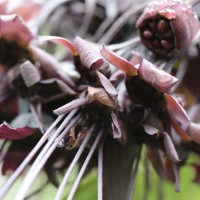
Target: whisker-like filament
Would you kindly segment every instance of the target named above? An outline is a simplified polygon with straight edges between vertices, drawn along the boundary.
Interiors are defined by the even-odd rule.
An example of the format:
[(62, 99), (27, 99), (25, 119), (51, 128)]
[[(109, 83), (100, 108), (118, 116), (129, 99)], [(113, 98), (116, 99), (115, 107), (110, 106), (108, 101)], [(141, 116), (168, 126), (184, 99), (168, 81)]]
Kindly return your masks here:
[(28, 155), (25, 159), (19, 166), (12, 175), (2, 186), (0, 190), (0, 199), (1, 199), (5, 196), (7, 192), (25, 168), (36, 154), (42, 146), (49, 136), (52, 131), (56, 126), (62, 119), (64, 116), (62, 115), (60, 116), (59, 116), (49, 128), (36, 145)]
[(103, 134), (103, 130), (101, 130), (98, 134), (95, 141), (92, 146), (89, 152), (87, 157), (86, 157), (85, 161), (82, 166), (78, 175), (72, 187), (72, 189), (71, 189), (68, 197), (67, 200), (72, 200), (77, 189), (83, 175), (87, 167), (89, 162), (91, 159), (93, 154), (99, 143), (102, 138)]
[(68, 169), (59, 187), (56, 195), (55, 200), (60, 200), (62, 197), (62, 193), (65, 188), (66, 185), (70, 175), (71, 175), (71, 173), (79, 160), (79, 159), (81, 156), (85, 148), (86, 147), (93, 132), (95, 127), (95, 125), (92, 125), (92, 126), (87, 133), (82, 143), (79, 148), (79, 149), (76, 154), (76, 155), (68, 168)]
[(121, 49), (130, 47), (134, 46), (138, 43), (140, 42), (140, 37), (135, 37), (131, 39), (121, 43), (108, 45), (108, 48), (114, 51)]
[(98, 200), (103, 200), (103, 147), (104, 143), (102, 142), (101, 142), (99, 147), (98, 154)]
[(30, 103), (30, 109), (37, 123), (42, 134), (44, 133), (44, 127), (42, 123), (37, 114), (36, 109), (35, 109), (33, 104)]
[[(73, 120), (71, 120), (67, 127), (64, 130), (61, 134), (60, 133), (60, 131), (57, 132), (61, 135), (54, 139), (51, 138), (37, 158), (34, 163), (33, 163), (31, 168), (25, 178), (19, 190), (15, 199), (15, 200), (19, 200), (23, 199), (27, 191), (42, 168), (48, 159), (51, 155), (54, 150), (55, 150), (59, 143), (66, 134), (79, 119), (81, 115), (77, 115)], [(63, 126), (61, 126), (62, 128), (59, 127), (58, 129), (61, 129), (65, 127), (68, 122), (69, 118), (64, 122), (66, 123), (60, 124)], [(74, 114), (74, 112), (73, 112), (69, 114)]]
[(85, 3), (85, 9), (86, 13), (83, 19), (83, 21), (82, 25), (79, 30), (77, 34), (77, 35), (82, 36), (84, 36), (87, 32), (89, 28), (90, 24), (92, 20), (93, 15), (94, 15), (97, 2), (97, 0), (86, 0)]
[(76, 110), (72, 112), (64, 119), (64, 121), (62, 123), (55, 132), (50, 138), (48, 142), (43, 148), (39, 155), (38, 155), (31, 168), (30, 171), (32, 170), (34, 171), (36, 167), (40, 162), (43, 158), (45, 154), (46, 154), (50, 147), (54, 142), (57, 136), (62, 132), (64, 128), (66, 129), (65, 127), (69, 122), (71, 119), (75, 114), (77, 110)]
[(144, 8), (144, 7), (146, 3), (142, 2), (143, 3), (138, 4), (133, 7), (132, 7), (129, 9), (120, 17), (115, 21), (111, 27), (103, 36), (100, 40), (99, 43), (109, 43), (115, 34), (127, 21), (132, 15), (134, 15), (136, 10), (140, 10), (140, 9)]

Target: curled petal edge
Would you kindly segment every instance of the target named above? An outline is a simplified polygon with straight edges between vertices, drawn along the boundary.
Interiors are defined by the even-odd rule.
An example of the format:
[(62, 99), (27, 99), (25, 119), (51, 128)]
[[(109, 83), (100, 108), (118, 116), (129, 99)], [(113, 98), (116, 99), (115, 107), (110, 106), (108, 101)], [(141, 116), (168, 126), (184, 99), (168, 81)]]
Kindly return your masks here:
[(133, 76), (134, 76), (138, 75), (137, 70), (138, 69), (126, 60), (123, 58), (119, 56), (115, 53), (109, 50), (104, 46), (103, 47), (100, 52), (101, 52), (102, 56), (110, 63), (117, 68), (121, 70), (128, 75)]
[(73, 56), (77, 56), (78, 54), (78, 52), (75, 47), (71, 41), (65, 38), (57, 36), (53, 36), (48, 35), (44, 36), (39, 36), (36, 38), (40, 41), (49, 41), (51, 42), (62, 46), (69, 50), (70, 52)]

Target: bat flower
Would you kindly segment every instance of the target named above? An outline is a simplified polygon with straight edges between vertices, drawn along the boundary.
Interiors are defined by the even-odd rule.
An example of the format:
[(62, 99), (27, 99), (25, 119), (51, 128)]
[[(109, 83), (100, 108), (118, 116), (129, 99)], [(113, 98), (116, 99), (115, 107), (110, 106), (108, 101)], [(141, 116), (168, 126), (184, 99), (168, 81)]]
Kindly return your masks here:
[[(155, 145), (158, 141), (158, 143), (164, 145), (165, 152), (172, 161), (179, 162), (179, 157), (176, 151), (175, 145), (174, 145), (170, 136), (172, 132), (171, 126), (176, 131), (183, 143), (188, 145), (194, 143), (199, 146), (200, 142), (199, 138), (200, 134), (200, 128), (199, 124), (193, 123), (184, 109), (180, 104), (176, 98), (172, 94), (172, 87), (176, 84), (178, 80), (176, 78), (162, 70), (161, 70), (151, 63), (145, 59), (135, 54), (129, 62), (123, 58), (118, 56), (113, 52), (109, 50), (104, 47), (101, 51), (101, 53), (106, 60), (117, 68), (121, 70), (127, 74), (125, 81), (126, 88), (129, 95), (133, 102), (137, 104), (141, 105), (150, 110), (146, 118), (143, 119), (143, 123), (147, 123), (151, 127), (143, 125), (146, 133), (156, 138), (157, 142), (153, 142), (155, 149)], [(148, 143), (149, 141), (144, 138), (141, 139)], [(152, 117), (152, 113), (154, 117), (154, 122), (151, 121)], [(160, 141), (163, 140), (163, 143)], [(158, 121), (156, 119), (157, 117)]]
[(140, 36), (142, 41), (146, 47), (157, 55), (163, 57), (167, 58), (172, 56), (177, 50), (181, 50), (187, 48), (191, 44), (195, 37), (195, 36), (199, 29), (199, 23), (198, 18), (195, 12), (193, 11), (192, 6), (184, 2), (175, 0), (163, 0), (161, 1), (153, 1), (148, 4), (143, 13), (139, 18), (136, 23), (136, 27), (139, 31)]
[[(26, 176), (17, 194), (17, 199), (23, 199), (40, 171), (44, 168), (51, 182), (58, 187), (55, 199), (60, 199), (71, 174), (77, 163), (81, 165), (76, 179), (68, 196), (69, 200), (73, 199), (76, 190), (84, 174), (90, 166), (89, 161), (94, 166), (98, 166), (98, 182), (99, 198), (108, 199), (127, 199), (132, 196), (131, 189), (134, 183), (140, 157), (142, 143), (147, 145), (149, 158), (160, 177), (176, 182), (176, 190), (179, 191), (179, 166), (183, 155), (177, 151), (178, 147), (173, 138), (172, 126), (179, 136), (181, 141), (186, 144), (194, 142), (198, 145), (199, 141), (198, 136), (199, 132), (199, 128), (196, 124), (192, 123), (183, 108), (172, 94), (172, 88), (178, 81), (178, 79), (157, 67), (149, 61), (135, 54), (130, 61), (118, 56), (114, 53), (101, 45), (95, 44), (76, 36), (73, 42), (73, 51), (71, 51), (74, 58), (74, 64), (75, 68), (80, 75), (77, 81), (78, 85), (75, 89), (77, 93), (76, 98), (66, 99), (64, 103), (52, 112), (58, 117), (42, 136), (35, 146), (0, 190), (1, 199), (7, 192), (16, 179), (30, 162), (33, 161), (31, 167)], [(63, 174), (63, 178), (61, 182), (58, 181), (53, 171), (54, 167), (50, 167), (56, 158), (52, 157), (56, 152), (59, 147), (61, 151), (67, 149), (70, 163), (62, 162), (60, 169), (68, 166), (68, 170)], [(36, 84), (25, 77), (26, 68), (34, 71), (31, 73), (37, 77), (37, 73), (32, 69), (36, 69), (27, 61), (21, 65), (21, 73), (24, 81), (27, 87)], [(43, 147), (41, 151), (38, 150)], [(132, 177), (129, 176), (133, 173)]]
[[(131, 181), (129, 174), (132, 170), (135, 153), (134, 149), (140, 152), (138, 145), (134, 146), (126, 146), (127, 139), (125, 130), (120, 115), (120, 106), (118, 100), (118, 93), (110, 80), (110, 76), (109, 69), (105, 70), (104, 65), (104, 59), (94, 44), (82, 39), (78, 37), (74, 41), (78, 54), (76, 55), (75, 62), (77, 65), (77, 59), (80, 61), (76, 67), (79, 69), (79, 73), (84, 73), (79, 79), (80, 87), (76, 90), (79, 91), (78, 97), (68, 102), (66, 98), (66, 103), (53, 111), (58, 117), (48, 130), (43, 135), (39, 141), (30, 153), (21, 164), (14, 172), (9, 181), (5, 183), (0, 193), (3, 196), (21, 172), (39, 149), (43, 145), (46, 150), (40, 152), (32, 164), (32, 168), (28, 173), (22, 185), (22, 191), (18, 192), (19, 198), (23, 198), (39, 172), (45, 165), (45, 163), (49, 163), (48, 159), (58, 147), (62, 147), (62, 150), (68, 149), (69, 155), (73, 155), (72, 162), (67, 165), (68, 169), (64, 175), (62, 181), (59, 185), (56, 197), (58, 199), (62, 196), (63, 190), (74, 167), (79, 163), (81, 167), (77, 178), (73, 185), (73, 189), (70, 193), (68, 198), (72, 199), (80, 181), (88, 166), (90, 170), (89, 160), (92, 166), (98, 165), (99, 169), (104, 169), (99, 174), (99, 191), (105, 198), (110, 195), (110, 191), (106, 191), (102, 193), (102, 185), (105, 184), (103, 191), (106, 190), (108, 183), (110, 185), (112, 181), (116, 182), (112, 192), (114, 194), (116, 189), (125, 185), (126, 189), (120, 192), (119, 198), (121, 199), (124, 195), (128, 196), (129, 185)], [(116, 177), (114, 172), (112, 174), (113, 169), (110, 158), (119, 166), (113, 167), (121, 171), (120, 177)], [(112, 76), (112, 79), (121, 79), (122, 75), (118, 76)], [(88, 80), (85, 80), (85, 72), (88, 71)], [(54, 173), (48, 170), (49, 176)], [(123, 181), (117, 185), (118, 179)], [(109, 178), (101, 180), (104, 176)], [(120, 81), (114, 81), (116, 85)], [(123, 164), (128, 162), (129, 164), (124, 166)], [(97, 163), (97, 157), (99, 157), (99, 162)], [(122, 164), (120, 159), (124, 160)], [(37, 170), (34, 169), (37, 165)]]
[[(12, 95), (17, 93), (20, 96), (29, 98), (30, 101), (33, 101), (37, 99), (42, 102), (48, 102), (53, 101), (56, 99), (61, 98), (69, 94), (74, 96), (75, 92), (72, 88), (74, 84), (72, 80), (65, 74), (63, 69), (60, 64), (55, 58), (45, 51), (35, 45), (30, 44), (34, 41), (51, 41), (66, 47), (68, 49), (74, 54), (76, 54), (75, 49), (71, 43), (71, 42), (63, 38), (50, 36), (46, 36), (41, 37), (33, 35), (32, 33), (26, 25), (25, 21), (18, 15), (14, 14), (8, 15), (1, 15), (0, 18), (0, 57), (1, 79), (0, 79), (2, 90), (1, 88), (0, 101), (3, 102), (12, 96)], [(52, 93), (49, 92), (49, 88), (54, 88)]]
[[(198, 22), (192, 8), (179, 1), (166, 1), (160, 2), (154, 1), (148, 6), (141, 18), (135, 19), (146, 4), (146, 0), (142, 1), (112, 1), (108, 3), (100, 1), (71, 1), (61, 0), (46, 2), (42, 10), (37, 30), (74, 38), (73, 41), (57, 36), (41, 36), (33, 35), (19, 15), (0, 15), (0, 40), (6, 52), (2, 51), (0, 58), (1, 87), (0, 93), (1, 107), (0, 112), (5, 111), (2, 116), (2, 122), (12, 106), (18, 107), (0, 126), (0, 137), (2, 144), (0, 151), (2, 166), (2, 173), (8, 175), (9, 170), (13, 172), (0, 188), (0, 199), (4, 198), (19, 176), (23, 179), (15, 197), (16, 200), (20, 200), (32, 197), (36, 192), (28, 194), (41, 170), (45, 170), (47, 176), (44, 185), (50, 181), (57, 188), (54, 199), (73, 199), (82, 177), (94, 167), (98, 170), (97, 174), (98, 182), (98, 200), (111, 200), (132, 199), (135, 182), (141, 155), (145, 157), (146, 162), (145, 168), (149, 167), (148, 158), (161, 179), (173, 181), (176, 186), (176, 191), (180, 191), (179, 171), (191, 152), (200, 153), (200, 127), (186, 111), (184, 99), (173, 92), (181, 82), (182, 72), (182, 60), (177, 60), (178, 55), (170, 60), (165, 60), (154, 58), (155, 64), (131, 50), (139, 51), (143, 49), (141, 41), (132, 25), (137, 21), (136, 25), (141, 31), (142, 42), (159, 43), (154, 52), (159, 52), (159, 56), (168, 58), (178, 50), (186, 48), (192, 42), (198, 29)], [(70, 180), (74, 168), (78, 169), (73, 184)], [(123, 40), (128, 38), (133, 39), (117, 44), (108, 43)], [(13, 95), (17, 96), (17, 101), (8, 101)], [(68, 194), (64, 193), (69, 183), (71, 188)], [(63, 46), (58, 48), (51, 42)], [(13, 47), (12, 54), (7, 51)], [(91, 38), (91, 42), (83, 38)], [(39, 192), (44, 188), (40, 185)], [(11, 54), (13, 59), (7, 59)], [(98, 40), (101, 44), (93, 43)], [(102, 43), (108, 44), (106, 48)], [(74, 71), (76, 76), (71, 75)], [(146, 14), (146, 10), (151, 13)], [(62, 20), (67, 16), (67, 20)], [(146, 179), (148, 183), (148, 173)]]
[[(77, 54), (73, 50), (73, 45), (67, 40), (63, 38), (50, 36), (42, 37), (40, 38), (33, 35), (22, 18), (18, 15), (14, 14), (8, 15), (0, 15), (0, 60), (1, 76), (0, 80), (1, 84), (0, 98), (1, 116), (0, 135), (0, 139), (7, 141), (19, 140), (30, 136), (38, 132), (43, 132), (46, 127), (43, 112), (45, 112), (51, 113), (47, 118), (49, 118), (51, 122), (52, 111), (49, 112), (50, 104), (48, 104), (48, 109), (43, 107), (42, 105), (52, 102), (60, 101), (68, 96), (74, 96), (75, 92), (72, 88), (74, 83), (64, 72), (59, 62), (55, 58), (45, 51), (36, 46), (31, 44), (31, 42), (40, 40), (47, 41), (51, 40), (52, 41), (60, 44), (66, 47), (68, 46), (72, 48), (73, 54)], [(25, 98), (29, 101), (22, 106), (27, 108), (26, 112), (21, 115), (20, 110), (21, 103)], [(30, 117), (29, 109), (34, 113)], [(35, 122), (36, 119), (37, 123), (32, 126), (32, 122)], [(13, 169), (18, 165), (16, 164)]]
[(188, 115), (184, 109), (178, 101), (172, 94), (172, 89), (174, 85), (178, 82), (178, 79), (160, 69), (150, 62), (144, 58), (138, 55), (134, 54), (131, 60), (129, 61), (119, 56), (113, 52), (109, 50), (104, 47), (101, 51), (101, 53), (105, 59), (106, 59), (113, 65), (127, 74), (125, 82), (127, 90), (129, 94), (131, 99), (138, 104), (142, 105), (153, 110), (154, 111), (159, 113), (156, 109), (162, 109), (163, 105), (167, 110), (167, 112), (174, 127), (181, 136), (182, 140), (188, 141), (192, 138), (195, 142), (200, 143), (198, 138), (199, 134), (198, 129), (198, 125), (191, 122)]
[[(7, 120), (10, 122), (13, 118), (17, 116), (19, 110), (18, 107), (18, 100), (12, 88), (9, 83), (7, 73), (8, 69), (20, 62), (23, 62), (24, 59), (32, 60), (31, 55), (29, 52), (27, 47), (29, 43), (33, 38), (33, 36), (23, 23), (22, 19), (16, 15), (0, 15), (0, 46), (1, 46), (0, 50), (1, 76), (0, 80), (1, 84), (1, 90), (0, 94), (1, 98), (1, 114), (5, 115), (8, 114)], [(22, 139), (31, 135), (35, 132), (37, 128), (28, 126), (28, 123), (19, 126), (14, 126), (5, 122), (0, 125), (1, 139), (10, 140)], [(9, 110), (12, 109), (12, 112)], [(6, 118), (2, 119), (5, 120)]]

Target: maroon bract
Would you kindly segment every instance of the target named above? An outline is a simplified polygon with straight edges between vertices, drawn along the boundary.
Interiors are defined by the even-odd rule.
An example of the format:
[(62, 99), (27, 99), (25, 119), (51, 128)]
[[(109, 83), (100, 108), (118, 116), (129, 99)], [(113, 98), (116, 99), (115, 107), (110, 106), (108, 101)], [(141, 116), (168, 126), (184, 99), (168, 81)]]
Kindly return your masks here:
[[(31, 141), (31, 137), (26, 137), (28, 138), (12, 141), (12, 142), (8, 148), (6, 152), (2, 152), (0, 153), (5, 153), (5, 156), (2, 165), (2, 174), (5, 175), (6, 175), (7, 172), (13, 172), (20, 164), (28, 154), (33, 147), (34, 143), (32, 139)], [(31, 143), (32, 141), (32, 145)]]
[(123, 71), (128, 75), (132, 77), (137, 76), (138, 76), (147, 83), (149, 83), (154, 88), (160, 92), (168, 92), (178, 81), (178, 79), (169, 74), (164, 71), (159, 69), (149, 61), (142, 57), (137, 55), (133, 55), (133, 57), (130, 62), (129, 62), (123, 58), (118, 56), (111, 51), (104, 47), (101, 51), (101, 53), (105, 59), (106, 59), (112, 64), (119, 69)]
[(0, 37), (2, 37), (5, 39), (12, 41), (16, 41), (20, 44), (24, 46), (27, 46), (29, 43), (34, 37), (28, 28), (27, 28), (22, 19), (19, 15), (14, 14), (12, 15), (1, 15), (0, 20)]
[(37, 130), (36, 128), (24, 127), (18, 128), (14, 128), (10, 126), (5, 121), (4, 123), (0, 125), (0, 139), (11, 139), (9, 140), (21, 139), (27, 137), (31, 135)]
[(190, 45), (194, 38), (196, 33), (199, 28), (199, 22), (197, 16), (193, 10), (191, 6), (181, 1), (173, 0), (164, 0), (162, 1), (154, 1), (149, 4), (144, 11), (144, 12), (137, 21), (136, 27), (139, 31), (142, 41), (146, 46), (149, 50), (153, 51), (156, 55), (164, 57), (170, 57), (178, 50), (186, 48)]

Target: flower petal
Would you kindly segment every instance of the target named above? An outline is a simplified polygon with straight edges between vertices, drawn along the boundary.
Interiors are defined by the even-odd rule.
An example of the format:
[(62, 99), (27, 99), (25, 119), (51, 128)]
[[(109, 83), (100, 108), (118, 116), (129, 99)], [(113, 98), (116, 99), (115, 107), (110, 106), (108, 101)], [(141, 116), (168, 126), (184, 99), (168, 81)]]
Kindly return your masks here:
[(8, 77), (3, 76), (2, 78), (1, 76), (0, 83), (0, 103), (4, 101), (10, 96), (13, 94), (12, 89), (11, 90), (9, 82), (7, 78)]
[(179, 49), (187, 48), (195, 38), (196, 34), (198, 31), (200, 23), (196, 14), (193, 10), (192, 6), (183, 1), (161, 0), (163, 1), (150, 1), (143, 13), (137, 21), (136, 23), (136, 27), (139, 31), (142, 42), (152, 51), (157, 55), (165, 58), (170, 57)]
[(12, 172), (16, 170), (17, 168), (25, 158), (30, 150), (25, 150), (28, 149), (32, 146), (27, 144), (27, 141), (24, 141), (26, 145), (22, 146), (22, 144), (17, 141), (13, 142), (12, 143), (9, 147), (5, 154), (4, 160), (3, 161), (2, 170), (2, 174), (5, 175), (6, 175), (7, 172)]
[(38, 40), (41, 41), (49, 41), (62, 46), (69, 50), (73, 56), (77, 56), (78, 54), (78, 53), (75, 47), (72, 42), (65, 38), (57, 36), (51, 36), (47, 35), (49, 36), (38, 36)]
[[(0, 114), (1, 118), (2, 118), (6, 121), (9, 121), (15, 117), (16, 117), (16, 116), (19, 112), (19, 104), (18, 100), (19, 100), (17, 96), (12, 94), (8, 96), (7, 95), (6, 99), (1, 99), (0, 97)], [(3, 102), (1, 102), (1, 100), (3, 100)]]
[(190, 124), (190, 120), (185, 110), (184, 109), (177, 101), (173, 96), (165, 93), (164, 96), (165, 98), (168, 111), (169, 114), (171, 119), (172, 119), (179, 123), (181, 127), (185, 130), (187, 130)]
[(113, 52), (109, 50), (104, 46), (101, 50), (101, 53), (102, 55), (106, 60), (117, 68), (121, 70), (127, 74), (131, 76), (133, 76), (137, 75), (137, 68), (128, 62), (128, 61), (123, 58), (119, 56)]
[(38, 129), (34, 128), (31, 128), (27, 126), (26, 126), (19, 128), (15, 128), (11, 127), (8, 123), (5, 122), (0, 125), (0, 139), (7, 139), (12, 140), (21, 139), (29, 136), (33, 134), (34, 134), (34, 132)]
[(190, 117), (191, 121), (196, 123), (200, 122), (200, 103), (196, 103), (190, 107), (188, 111), (188, 116)]
[(173, 182), (175, 182), (175, 188), (176, 192), (180, 192), (180, 181), (179, 168), (178, 163), (175, 163), (168, 159), (166, 159), (165, 164), (166, 171), (167, 177), (167, 179)]
[(164, 164), (162, 154), (161, 156), (161, 151), (158, 149), (152, 146), (147, 146), (147, 154), (150, 161), (154, 169), (159, 176), (164, 179), (165, 177), (166, 179), (166, 172)]
[(85, 67), (89, 68), (88, 69), (92, 68), (97, 69), (101, 67), (104, 63), (104, 59), (102, 57), (100, 53), (92, 44), (87, 41), (82, 39), (83, 38), (77, 37), (76, 37), (74, 41), (74, 44), (78, 51), (81, 61)]
[(147, 124), (144, 124), (143, 127), (146, 133), (152, 136), (159, 133), (159, 130), (156, 128)]
[(187, 131), (189, 130), (184, 130), (180, 125), (179, 123), (178, 123), (174, 120), (171, 121), (173, 127), (178, 135), (179, 135), (182, 141), (186, 143), (189, 142), (191, 142), (191, 137), (188, 133)]
[(164, 134), (164, 142), (163, 140), (164, 144), (164, 147), (167, 155), (170, 160), (175, 162), (179, 162), (180, 160), (177, 152), (171, 139), (167, 133), (163, 132)]
[(200, 26), (200, 24), (197, 16), (192, 9), (192, 6), (183, 3), (179, 3), (173, 8), (176, 14), (176, 16), (172, 21), (171, 19), (170, 24), (175, 36), (175, 40), (176, 48), (179, 49), (186, 48), (191, 43), (194, 38), (195, 34), (197, 33)]
[(158, 69), (157, 67), (147, 60), (137, 55), (134, 55), (134, 57), (136, 57), (139, 65), (138, 72), (141, 79), (150, 84), (157, 90), (162, 93), (167, 92), (178, 82), (178, 79), (162, 70)]
[[(5, 175), (6, 173), (11, 171), (12, 172), (16, 170), (17, 168), (22, 162), (28, 154), (33, 148), (37, 142), (39, 138), (33, 135), (23, 139), (17, 140), (12, 141), (10, 145), (6, 151), (2, 166), (2, 174)], [(4, 149), (3, 150), (4, 152)]]
[(27, 87), (29, 87), (35, 84), (41, 80), (41, 77), (39, 71), (30, 61), (28, 61), (24, 62), (21, 66), (20, 64), (20, 71), (24, 81)]
[(115, 109), (117, 106), (117, 104), (115, 100), (102, 88), (96, 88), (89, 86), (88, 89), (88, 93), (90, 97), (94, 100), (95, 100), (100, 103), (104, 105)]
[(20, 44), (20, 45), (27, 46), (29, 43), (34, 37), (32, 33), (30, 31), (25, 24), (23, 20), (19, 15), (14, 14), (12, 15), (1, 15), (0, 18), (0, 37), (2, 37), (8, 40), (13, 41), (13, 40)]
[(60, 79), (64, 82), (70, 86), (74, 86), (74, 84), (72, 80), (67, 76), (65, 74), (62, 68), (59, 64), (59, 63), (54, 57), (43, 50), (35, 46), (32, 46), (30, 47), (32, 51), (34, 56), (35, 56), (35, 60), (39, 62), (41, 67), (46, 73), (50, 78), (56, 78)]
[(158, 1), (151, 1), (146, 8), (143, 13), (139, 18), (136, 23), (136, 28), (142, 28), (145, 24), (146, 22), (144, 21), (151, 19), (151, 18), (156, 16), (159, 9), (161, 9), (165, 6), (164, 1), (162, 1), (162, 5), (161, 3), (160, 5)]
[(107, 92), (114, 98), (116, 98), (118, 94), (115, 88), (112, 84), (103, 74), (98, 71), (97, 70), (97, 74), (102, 85), (106, 91)]
[(169, 159), (175, 162), (176, 162), (180, 161), (179, 157), (172, 141), (170, 137), (167, 133), (162, 131), (162, 132), (158, 130), (158, 129), (151, 126), (147, 124), (146, 124), (144, 125), (143, 126), (143, 127), (146, 133), (150, 135), (158, 138), (162, 138), (163, 145), (167, 156)]

